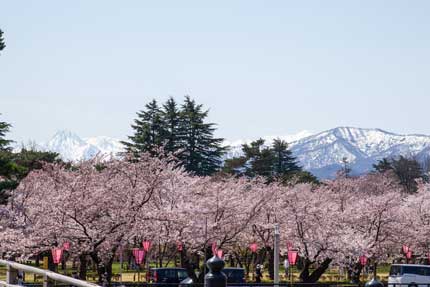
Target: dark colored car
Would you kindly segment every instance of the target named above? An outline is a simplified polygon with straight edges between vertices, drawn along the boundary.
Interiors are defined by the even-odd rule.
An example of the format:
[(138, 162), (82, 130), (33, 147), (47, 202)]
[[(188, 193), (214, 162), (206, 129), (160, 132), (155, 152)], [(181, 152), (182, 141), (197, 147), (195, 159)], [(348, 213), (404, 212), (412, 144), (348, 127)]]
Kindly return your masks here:
[(246, 283), (245, 274), (245, 272), (244, 268), (239, 268), (227, 267), (222, 270), (222, 271), (227, 277), (227, 282), (228, 284), (233, 283)]
[(164, 286), (176, 286), (182, 281), (188, 277), (188, 275), (185, 268), (152, 268), (149, 272), (149, 276), (148, 281), (151, 283), (168, 283)]
[[(227, 267), (222, 270), (222, 271), (227, 277), (227, 283), (231, 286), (235, 286), (230, 284), (241, 284), (246, 283), (245, 275), (245, 271), (244, 268), (239, 268)], [(185, 287), (188, 285), (193, 284), (193, 280), (192, 279), (188, 277), (180, 283), (179, 287)]]

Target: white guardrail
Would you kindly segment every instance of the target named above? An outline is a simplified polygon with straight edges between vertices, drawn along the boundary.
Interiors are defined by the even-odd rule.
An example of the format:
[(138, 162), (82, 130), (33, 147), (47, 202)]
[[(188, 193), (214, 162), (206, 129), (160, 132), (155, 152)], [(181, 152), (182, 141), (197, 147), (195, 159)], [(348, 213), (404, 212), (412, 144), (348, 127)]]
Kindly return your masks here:
[(19, 271), (41, 275), (43, 276), (43, 287), (47, 287), (52, 286), (52, 281), (60, 282), (72, 285), (78, 287), (100, 287), (99, 285), (85, 281), (73, 278), (50, 271), (41, 269), (11, 261), (4, 260), (0, 259), (0, 266), (2, 265), (7, 267), (6, 281), (0, 281), (0, 287), (19, 287), (18, 282), (18, 275)]

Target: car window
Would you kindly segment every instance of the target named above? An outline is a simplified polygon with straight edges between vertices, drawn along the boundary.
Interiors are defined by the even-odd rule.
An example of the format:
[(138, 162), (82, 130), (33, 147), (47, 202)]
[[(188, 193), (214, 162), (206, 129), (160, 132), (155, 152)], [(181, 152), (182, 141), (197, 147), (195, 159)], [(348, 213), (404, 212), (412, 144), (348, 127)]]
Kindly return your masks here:
[(389, 275), (392, 276), (397, 276), (401, 275), (401, 266), (391, 266)]
[(428, 268), (420, 266), (403, 266), (403, 272), (401, 273), (406, 274), (420, 275), (423, 276), (430, 275), (427, 270), (428, 270)]
[(223, 271), (226, 275), (228, 278), (232, 278), (239, 279), (244, 278), (244, 270), (238, 269), (224, 269)]
[(188, 276), (188, 272), (187, 274), (186, 270), (178, 270), (178, 278), (181, 280), (186, 279)]
[(172, 269), (159, 269), (161, 270), (157, 270), (158, 276), (161, 278), (176, 278), (177, 274), (176, 275), (176, 270)]

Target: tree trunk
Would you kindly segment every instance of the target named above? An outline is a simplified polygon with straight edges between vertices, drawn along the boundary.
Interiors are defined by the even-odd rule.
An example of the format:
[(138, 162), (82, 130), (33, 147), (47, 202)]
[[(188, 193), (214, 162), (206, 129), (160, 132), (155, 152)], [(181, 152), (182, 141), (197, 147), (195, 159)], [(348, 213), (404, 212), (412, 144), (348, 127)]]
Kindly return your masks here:
[(36, 256), (35, 261), (35, 266), (38, 267), (40, 266), (40, 255), (39, 252)]
[(274, 280), (274, 252), (272, 248), (268, 246), (266, 248), (268, 256), (268, 261), (269, 275), (271, 280)]
[(187, 255), (186, 257), (186, 252), (185, 247), (181, 253), (181, 263), (182, 267), (186, 269), (188, 275), (193, 281), (193, 283), (197, 283), (198, 279), (194, 271), (193, 265), (189, 257)]
[(355, 263), (351, 266), (348, 266), (348, 278), (351, 282), (352, 283), (356, 284), (360, 282), (360, 276), (363, 268), (362, 267), (360, 263)]
[(311, 265), (311, 262), (307, 259), (305, 259), (304, 266), (302, 271), (300, 274), (300, 278), (301, 282), (306, 283), (316, 283), (328, 268), (333, 259), (330, 258), (326, 258), (312, 273), (308, 272)]
[(81, 254), (79, 257), (79, 279), (84, 280), (86, 280), (87, 270), (87, 255), (85, 254)]

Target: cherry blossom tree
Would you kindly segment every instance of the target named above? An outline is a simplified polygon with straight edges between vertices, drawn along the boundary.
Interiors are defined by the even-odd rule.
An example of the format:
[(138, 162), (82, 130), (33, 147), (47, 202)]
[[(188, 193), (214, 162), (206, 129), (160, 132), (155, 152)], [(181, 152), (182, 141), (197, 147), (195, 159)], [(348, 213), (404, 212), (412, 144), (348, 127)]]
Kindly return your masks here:
[(157, 158), (144, 154), (139, 160), (127, 161), (128, 160), (92, 161), (84, 162), (75, 167), (69, 169), (57, 164), (46, 165), (43, 170), (34, 172), (25, 179), (13, 195), (10, 206), (15, 218), (22, 218), (23, 224), (20, 228), (30, 236), (32, 242), (22, 242), (19, 237), (15, 242), (14, 251), (20, 246), (25, 246), (26, 251), (21, 254), (31, 255), (61, 244), (66, 241), (71, 242), (71, 254), (76, 254), (82, 259), (82, 263), (86, 262), (86, 256), (90, 256), (98, 266), (99, 278), (106, 271), (110, 280), (112, 263), (117, 249), (122, 243), (135, 235), (137, 223), (141, 224), (145, 221), (149, 222), (157, 217), (154, 209), (145, 207), (152, 205), (152, 201), (163, 191), (167, 182), (173, 177), (179, 178), (184, 174), (182, 170), (175, 168), (172, 160)]

